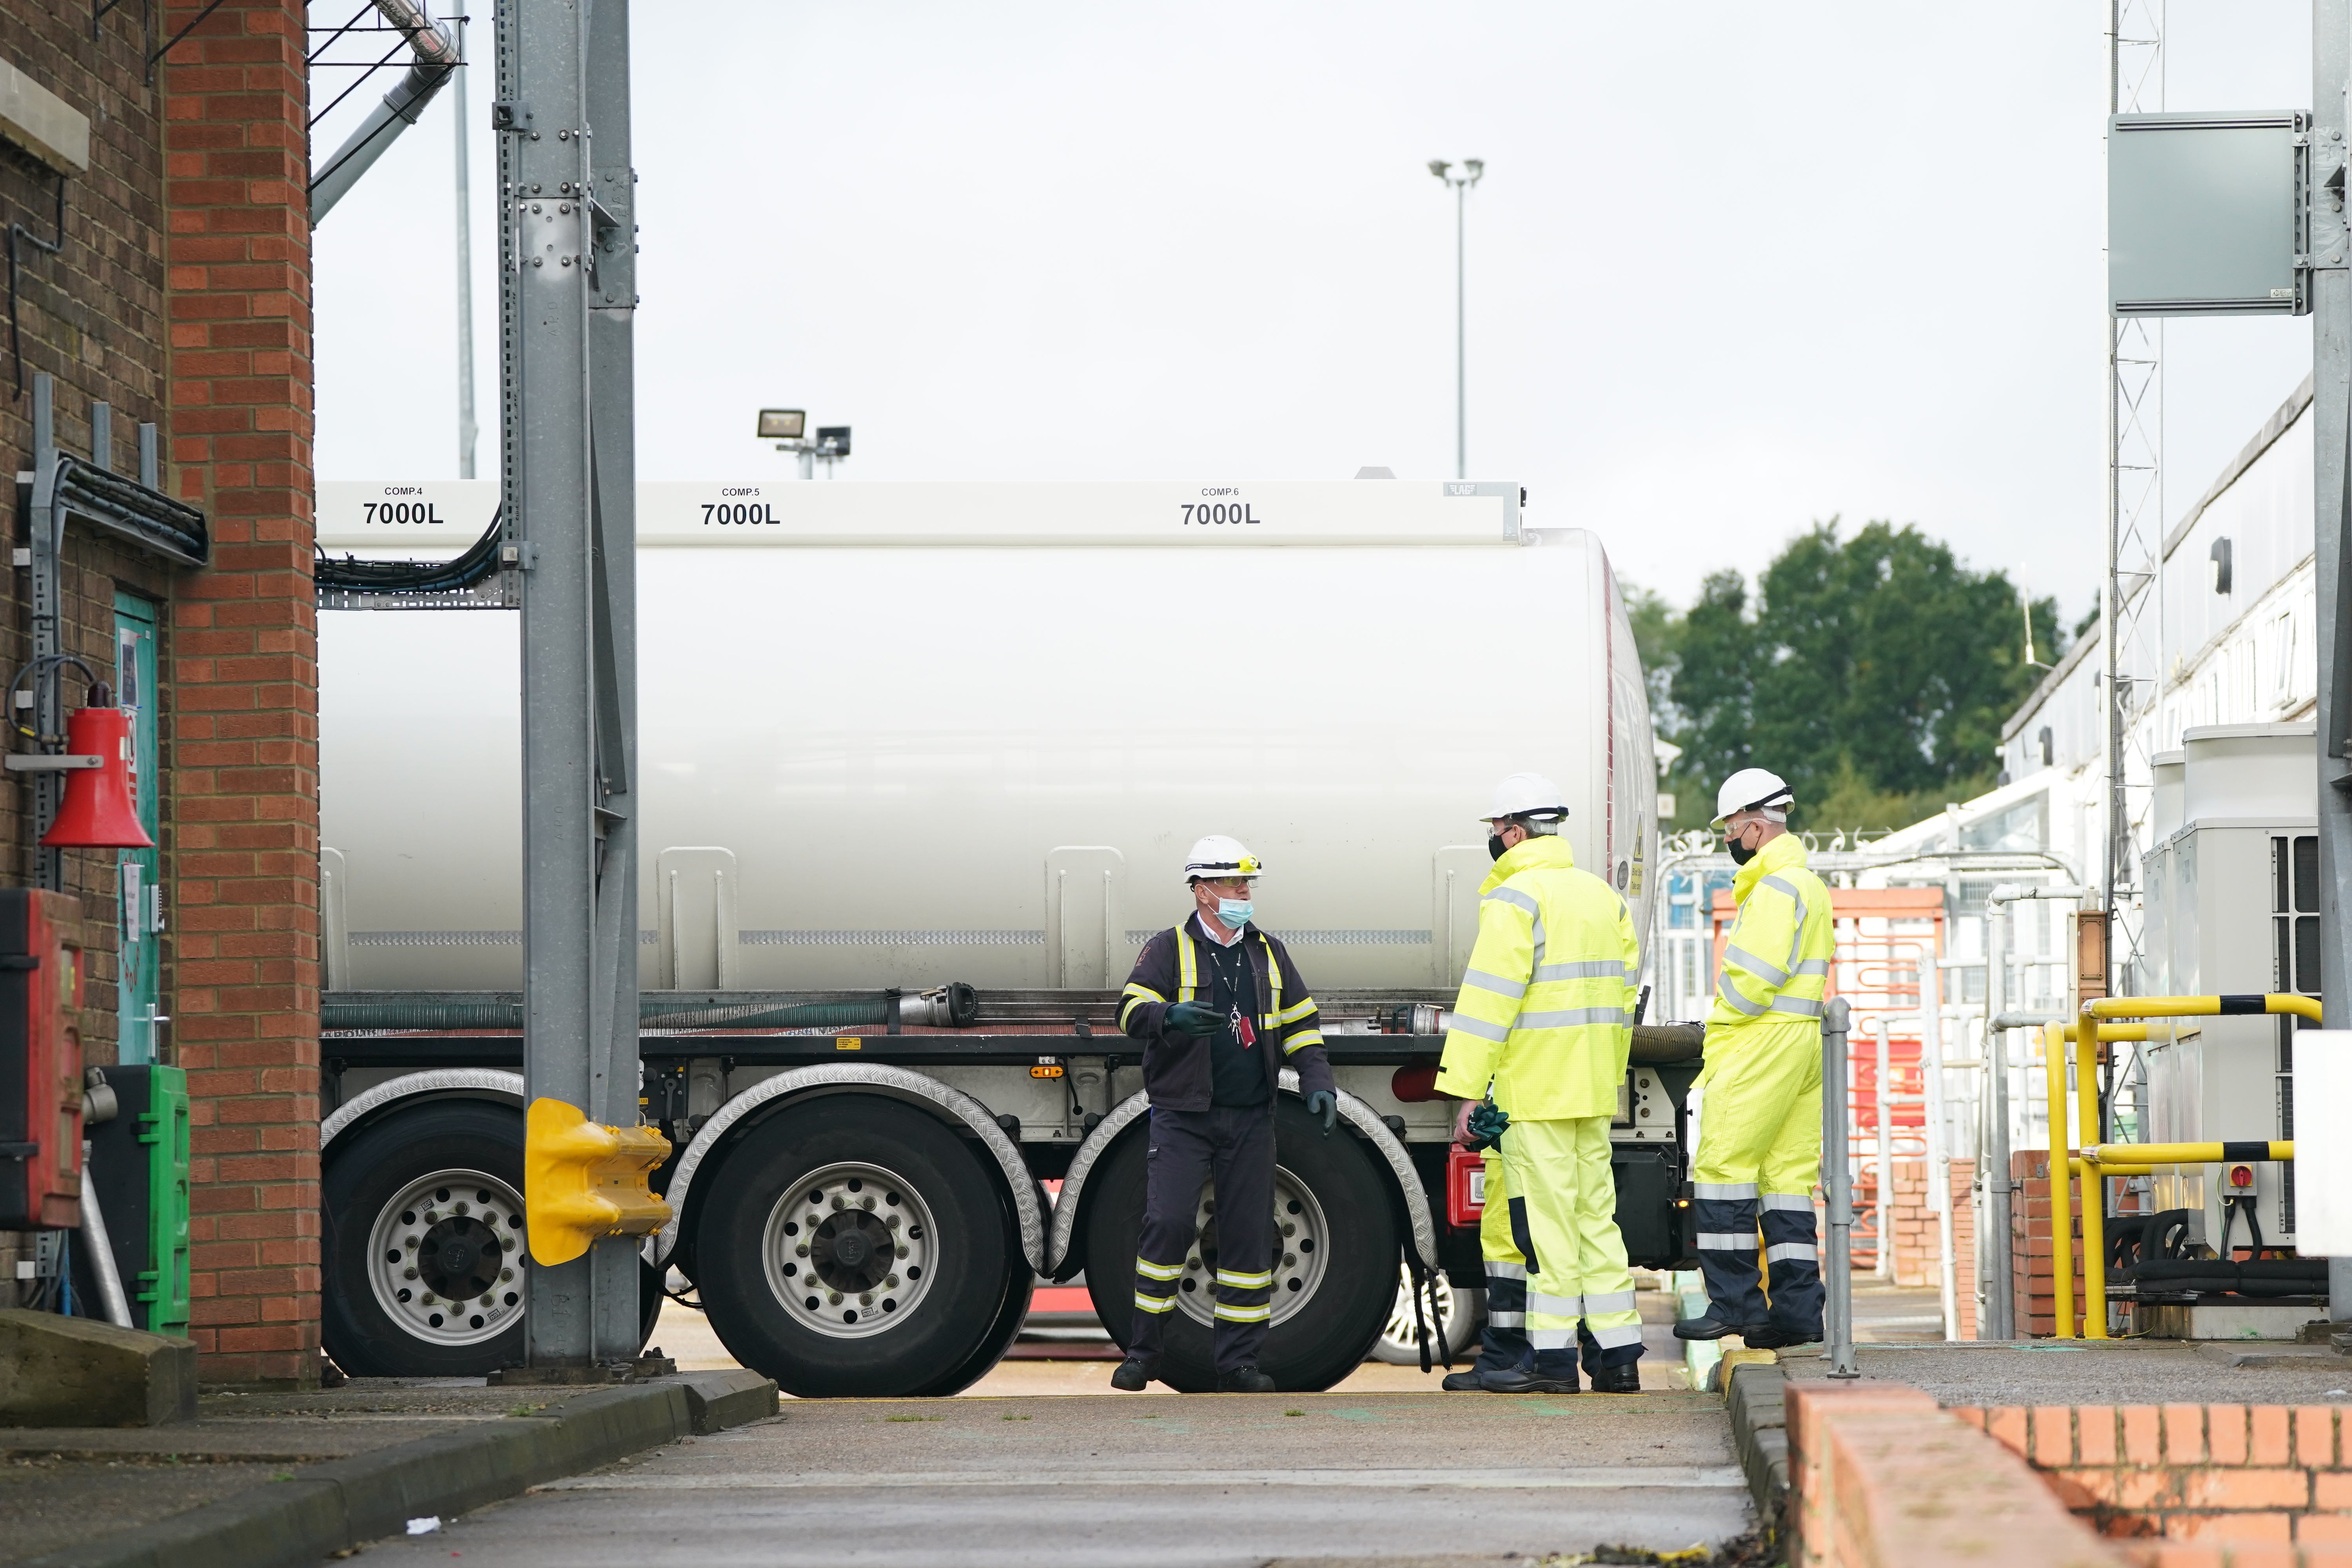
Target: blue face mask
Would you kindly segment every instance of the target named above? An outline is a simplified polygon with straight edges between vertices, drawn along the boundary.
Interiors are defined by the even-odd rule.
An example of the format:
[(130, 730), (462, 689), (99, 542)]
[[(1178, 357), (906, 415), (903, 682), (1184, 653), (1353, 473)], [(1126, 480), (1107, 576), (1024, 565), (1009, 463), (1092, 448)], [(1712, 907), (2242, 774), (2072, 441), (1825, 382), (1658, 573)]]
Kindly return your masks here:
[(1218, 918), (1228, 930), (1238, 931), (1243, 929), (1254, 916), (1254, 903), (1248, 900), (1234, 900), (1221, 897), (1218, 901)]

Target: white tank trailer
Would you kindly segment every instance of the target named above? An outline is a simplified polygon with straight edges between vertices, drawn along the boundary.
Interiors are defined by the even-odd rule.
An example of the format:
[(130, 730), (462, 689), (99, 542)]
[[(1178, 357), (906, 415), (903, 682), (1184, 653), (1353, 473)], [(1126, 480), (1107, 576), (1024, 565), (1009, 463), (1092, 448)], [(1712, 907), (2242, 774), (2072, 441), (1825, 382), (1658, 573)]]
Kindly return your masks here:
[[(1258, 919), (1287, 942), (1318, 999), (1344, 1105), (1344, 1132), (1322, 1141), (1291, 1094), (1277, 1108), (1284, 1255), (1266, 1365), (1286, 1388), (1328, 1387), (1386, 1337), (1410, 1352), (1417, 1276), (1439, 1352), (1467, 1339), (1479, 1274), (1475, 1227), (1450, 1223), (1446, 1104), (1428, 1086), (1489, 862), (1477, 816), (1496, 777), (1534, 768), (1565, 786), (1576, 860), (1618, 887), (1646, 930), (1657, 844), (1652, 722), (1628, 616), (1597, 535), (1528, 523), (1514, 483), (641, 485), (637, 562), (644, 1109), (679, 1151), (659, 1177), (678, 1218), (647, 1247), (646, 1324), (667, 1286), (703, 1309), (730, 1352), (798, 1394), (951, 1393), (988, 1370), (1021, 1328), (1035, 1281), (1087, 1279), (1103, 1326), (1123, 1338), (1143, 1180), (1139, 1048), (1117, 1030), (1115, 999), (1140, 942), (1188, 912), (1183, 854), (1205, 832), (1237, 836), (1265, 862)], [(517, 616), (414, 610), (320, 615), (327, 1342), (351, 1372), (463, 1374), (519, 1362), (527, 1270), (520, 1238), (520, 799)], [(1621, 1211), (1637, 1262), (1683, 1261), (1681, 1099), (1697, 1063), (1695, 1030), (1643, 1028), (1616, 1130)], [(489, 525), (493, 484), (322, 485), (320, 542), (331, 555), (448, 557)], [(1208, 1387), (1213, 1223), (1188, 1275), (1167, 1369), (1179, 1383)]]

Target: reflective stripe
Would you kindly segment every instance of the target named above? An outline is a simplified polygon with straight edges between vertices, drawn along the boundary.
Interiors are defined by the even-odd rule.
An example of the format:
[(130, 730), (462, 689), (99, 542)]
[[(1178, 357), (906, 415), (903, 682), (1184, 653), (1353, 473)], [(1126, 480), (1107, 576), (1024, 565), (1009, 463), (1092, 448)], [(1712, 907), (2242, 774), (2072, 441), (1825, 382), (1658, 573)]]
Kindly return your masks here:
[(1539, 1351), (1557, 1351), (1573, 1348), (1576, 1342), (1576, 1331), (1572, 1329), (1536, 1330), (1530, 1332), (1530, 1340), (1534, 1348)]
[(1172, 1297), (1163, 1298), (1151, 1297), (1138, 1291), (1135, 1298), (1135, 1303), (1138, 1310), (1153, 1314), (1164, 1313), (1171, 1310), (1174, 1304)]
[(1511, 980), (1473, 968), (1465, 971), (1463, 984), (1491, 992), (1514, 1000), (1523, 997), (1528, 986), (1528, 982)]
[(1642, 1342), (1642, 1330), (1638, 1324), (1600, 1328), (1593, 1328), (1587, 1324), (1587, 1331), (1603, 1350), (1618, 1348)]
[(1789, 897), (1796, 905), (1798, 910), (1798, 923), (1801, 929), (1807, 911), (1806, 900), (1801, 891), (1795, 884), (1777, 875), (1768, 875), (1759, 879), (1758, 887), (1770, 887)]
[(1766, 1261), (1787, 1261), (1793, 1260), (1818, 1261), (1817, 1247), (1811, 1243), (1781, 1243), (1768, 1247), (1763, 1251)]
[(1529, 894), (1505, 885), (1486, 896), (1486, 900), (1504, 902), (1522, 910), (1539, 920), (1541, 912), (1538, 900)]
[(1272, 1270), (1253, 1274), (1240, 1274), (1219, 1269), (1214, 1276), (1217, 1285), (1246, 1289), (1269, 1288), (1273, 1282), (1274, 1275)]
[(1630, 1290), (1598, 1294), (1587, 1293), (1583, 1299), (1585, 1313), (1589, 1316), (1607, 1313), (1633, 1311), (1637, 1310), (1635, 1293)]
[(1496, 1043), (1507, 1042), (1510, 1031), (1507, 1026), (1490, 1024), (1456, 1013), (1454, 1016), (1452, 1026), (1454, 1030), (1475, 1037)]
[(1594, 978), (1622, 978), (1627, 972), (1625, 966), (1619, 961), (1592, 961), (1549, 964), (1536, 971), (1533, 977), (1538, 982), (1545, 982)]
[(1696, 1199), (1735, 1201), (1758, 1198), (1759, 1188), (1756, 1182), (1741, 1183), (1694, 1183), (1694, 1194)]
[[(1281, 967), (1276, 957), (1269, 939), (1262, 931), (1259, 934), (1262, 947), (1265, 952), (1270, 992), (1270, 1010), (1278, 1016), (1283, 1014), (1283, 982)], [(1310, 1009), (1313, 1005), (1311, 996), (1306, 1004)]]
[(1823, 1002), (1783, 995), (1775, 998), (1769, 1007), (1769, 1011), (1815, 1017), (1822, 1016), (1824, 1008)]
[(1544, 965), (1548, 944), (1548, 939), (1545, 923), (1539, 911), (1534, 918), (1532, 928), (1533, 950), (1533, 964), (1539, 969)]
[(1296, 1022), (1317, 1010), (1317, 1004), (1311, 996), (1288, 1008), (1279, 1011), (1273, 1016), (1273, 1021), (1276, 1027)]
[(1728, 970), (1720, 974), (1718, 984), (1718, 998), (1736, 1010), (1748, 1016), (1760, 1016), (1766, 1010), (1765, 1005), (1751, 1003), (1734, 987)]
[(1622, 1023), (1622, 1007), (1589, 1007), (1552, 1012), (1519, 1014), (1514, 1027), (1524, 1029), (1532, 1029), (1597, 1025), (1617, 1026)]
[(1797, 963), (1794, 968), (1794, 973), (1799, 975), (1812, 975), (1826, 976), (1830, 972), (1830, 963), (1826, 960), (1805, 960)]
[(1626, 964), (1622, 966), (1623, 984), (1630, 989), (1637, 986), (1640, 977), (1640, 970), (1638, 964)]
[(1528, 1305), (1529, 1312), (1574, 1318), (1582, 1315), (1584, 1309), (1583, 1298), (1580, 1296), (1555, 1296), (1531, 1290), (1528, 1295)]
[(1757, 1238), (1753, 1233), (1697, 1232), (1695, 1243), (1699, 1249), (1753, 1253), (1757, 1246)]
[(1772, 1194), (1760, 1196), (1760, 1207), (1766, 1210), (1797, 1210), (1811, 1215), (1813, 1212), (1813, 1204), (1810, 1195)]
[(1164, 1003), (1167, 999), (1158, 992), (1136, 983), (1129, 983), (1124, 989), (1123, 995)]
[(1285, 1044), (1285, 1054), (1288, 1055), (1309, 1045), (1319, 1046), (1325, 1043), (1323, 1035), (1318, 1030), (1307, 1030), (1291, 1037)]
[(1189, 936), (1181, 924), (1174, 929), (1180, 970), (1177, 1001), (1193, 1001), (1198, 990), (1198, 967), (1196, 952)]
[(1118, 1026), (1123, 1032), (1127, 1029), (1131, 1015), (1135, 1009), (1144, 1005), (1143, 999), (1139, 997), (1129, 997), (1120, 1006), (1118, 1016)]
[(1524, 1328), (1527, 1315), (1521, 1311), (1507, 1311), (1494, 1310), (1486, 1313), (1486, 1321), (1490, 1326), (1505, 1328)]
[(1748, 970), (1776, 985), (1785, 985), (1790, 978), (1790, 973), (1739, 946), (1727, 945), (1726, 963), (1736, 961)]
[(1135, 1268), (1139, 1274), (1148, 1278), (1162, 1281), (1174, 1279), (1183, 1272), (1184, 1266), (1181, 1263), (1159, 1264), (1149, 1262), (1139, 1258)]
[(1220, 1301), (1212, 1312), (1214, 1319), (1236, 1322), (1265, 1321), (1270, 1318), (1271, 1309), (1270, 1302), (1253, 1305), (1232, 1305)]
[(1484, 1264), (1484, 1271), (1490, 1278), (1518, 1280), (1525, 1280), (1528, 1272), (1525, 1265), (1488, 1260)]

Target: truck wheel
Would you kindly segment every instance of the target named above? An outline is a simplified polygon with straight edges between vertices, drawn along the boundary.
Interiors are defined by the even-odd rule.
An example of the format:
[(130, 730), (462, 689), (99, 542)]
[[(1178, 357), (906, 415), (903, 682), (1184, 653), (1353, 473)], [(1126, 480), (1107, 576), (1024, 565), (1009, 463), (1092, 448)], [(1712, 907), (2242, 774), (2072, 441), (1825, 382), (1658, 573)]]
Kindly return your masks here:
[[(1429, 1330), (1432, 1361), (1442, 1361), (1438, 1331), (1443, 1328), (1444, 1346), (1457, 1358), (1477, 1339), (1483, 1317), (1483, 1291), (1453, 1289), (1441, 1270), (1434, 1284), (1438, 1322), (1430, 1322), (1430, 1290), (1423, 1289), (1420, 1321)], [(1421, 1351), (1415, 1336), (1415, 1318), (1411, 1271), (1400, 1264), (1398, 1291), (1380, 1339), (1371, 1349), (1371, 1359), (1380, 1363), (1419, 1367)]]
[(334, 1148), (323, 1181), (322, 1332), (327, 1350), (339, 1366), (355, 1376), (478, 1376), (521, 1361), (524, 1296), (523, 1118), (515, 1108), (483, 1101), (441, 1100), (381, 1120)]
[(791, 1105), (752, 1129), (730, 1156), (697, 1221), (698, 1286), (709, 1323), (730, 1353), (795, 1396), (905, 1396), (954, 1392), (992, 1366), (1020, 1321), (1011, 1299), (1026, 1300), (1026, 1272), (998, 1173), (971, 1145), (928, 1114), (891, 1100), (843, 1094)]
[[(1260, 1367), (1285, 1391), (1318, 1392), (1337, 1383), (1360, 1363), (1386, 1324), (1396, 1295), (1397, 1246), (1390, 1192), (1358, 1140), (1339, 1132), (1328, 1139), (1294, 1098), (1283, 1095), (1276, 1106), (1276, 1286)], [(1148, 1128), (1120, 1140), (1087, 1181), (1086, 1275), (1097, 1314), (1115, 1342), (1129, 1344), (1133, 1322), (1134, 1265), (1144, 1208)], [(1160, 1377), (1183, 1392), (1207, 1392), (1215, 1387), (1211, 1318), (1216, 1262), (1211, 1192), (1203, 1189), (1201, 1237), (1190, 1251), (1168, 1325)]]

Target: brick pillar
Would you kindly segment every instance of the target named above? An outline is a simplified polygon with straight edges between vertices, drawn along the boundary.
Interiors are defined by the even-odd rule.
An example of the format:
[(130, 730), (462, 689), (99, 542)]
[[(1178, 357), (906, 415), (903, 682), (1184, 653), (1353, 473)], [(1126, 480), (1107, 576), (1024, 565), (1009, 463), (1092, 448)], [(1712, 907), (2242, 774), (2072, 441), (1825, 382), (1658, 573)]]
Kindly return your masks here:
[[(1941, 1217), (1932, 1204), (1926, 1161), (1894, 1161), (1893, 1216), (1895, 1279), (1899, 1285), (1940, 1289), (1938, 1242)], [(1975, 1331), (1975, 1291), (1973, 1213), (1970, 1191), (1973, 1176), (1973, 1161), (1954, 1160), (1950, 1175), (1954, 1205), (1956, 1306), (1960, 1338), (1973, 1338)]]
[[(2017, 1151), (2012, 1153), (2012, 1171), (2021, 1186), (2012, 1203), (2011, 1218), (2014, 1320), (2019, 1337), (2047, 1337), (2055, 1333), (2053, 1209), (2050, 1186), (2050, 1156), (2047, 1151)], [(2084, 1297), (2081, 1253), (2081, 1215), (2071, 1212), (2074, 1310), (2079, 1321)], [(2075, 1184), (2071, 1208), (2079, 1208), (2079, 1183)]]
[[(314, 1384), (319, 1356), (318, 816), (316, 628), (312, 588), (312, 398), (304, 8), (297, 0), (228, 0), (173, 51), (163, 68), (171, 452), (178, 490), (212, 517), (214, 565), (184, 578), (172, 610), (178, 701), (171, 733), (175, 883), (172, 986), (174, 1041), (194, 1095), (194, 1330), (208, 1382)], [(161, 25), (167, 38), (197, 19), (200, 0), (165, 0)]]

